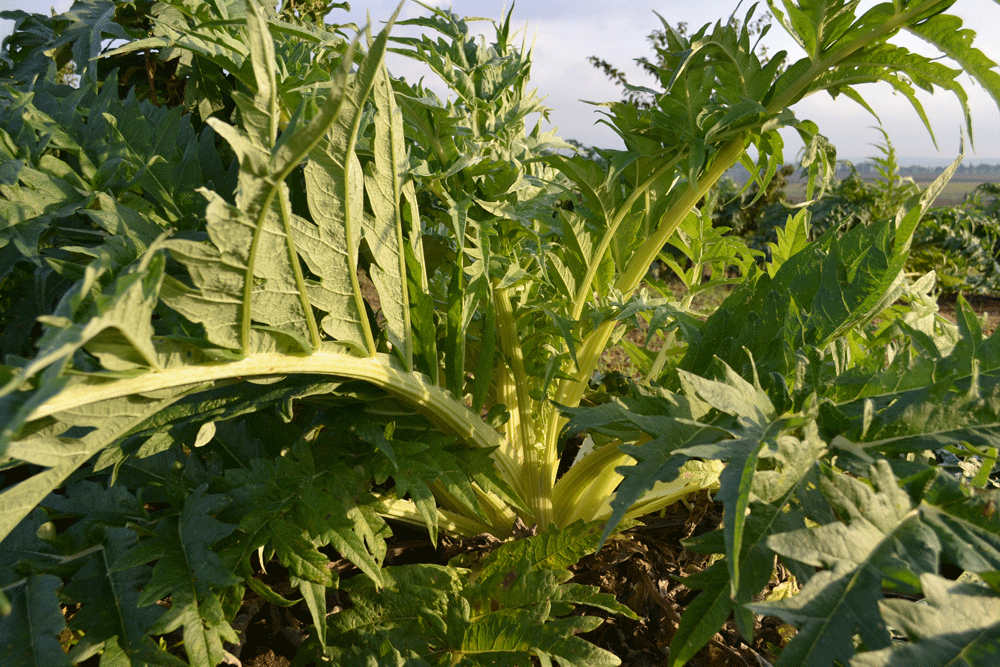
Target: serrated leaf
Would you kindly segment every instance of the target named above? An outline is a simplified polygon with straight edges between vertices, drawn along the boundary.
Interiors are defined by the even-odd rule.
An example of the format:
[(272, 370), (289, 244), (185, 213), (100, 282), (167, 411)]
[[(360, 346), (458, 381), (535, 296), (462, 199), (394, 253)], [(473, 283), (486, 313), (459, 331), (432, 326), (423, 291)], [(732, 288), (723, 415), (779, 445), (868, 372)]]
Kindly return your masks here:
[(766, 545), (781, 555), (813, 566), (826, 568), (811, 578), (799, 594), (786, 600), (750, 605), (755, 612), (776, 615), (797, 627), (799, 632), (783, 652), (777, 665), (831, 665), (834, 659), (846, 663), (855, 652), (850, 636), (858, 632), (868, 649), (884, 649), (891, 643), (888, 631), (878, 612), (883, 586), (912, 594), (920, 591), (920, 574), (937, 571), (942, 547), (934, 531), (921, 520), (921, 516), (904, 490), (900, 489), (886, 462), (880, 460), (872, 470), (872, 488), (841, 473), (830, 472), (821, 481), (824, 493), (839, 510), (850, 517), (850, 523), (837, 522), (771, 536)]
[(81, 661), (99, 652), (104, 654), (102, 661), (110, 660), (107, 656), (119, 653), (126, 664), (141, 664), (178, 666), (184, 663), (158, 646), (148, 634), (164, 611), (160, 606), (139, 607), (138, 600), (144, 586), (148, 583), (152, 568), (143, 565), (119, 570), (115, 565), (115, 559), (136, 542), (135, 532), (127, 528), (108, 528), (100, 548), (74, 576), (63, 592), (67, 597), (82, 606), (69, 622), (70, 628), (81, 632), (83, 636), (73, 648), (71, 657), (74, 662)]
[[(54, 489), (59, 487), (73, 472), (101, 450), (180, 398), (184, 392), (183, 388), (172, 396), (158, 400), (132, 396), (95, 403), (59, 415), (64, 421), (54, 435), (45, 434), (12, 443), (7, 452), (12, 457), (50, 467), (15, 486), (5, 489), (0, 495), (0, 540), (7, 536), (18, 522), (30, 513), (38, 503)], [(62, 431), (81, 422), (94, 429), (79, 439), (58, 438)]]
[(48, 523), (50, 518), (49, 514), (40, 508), (36, 508), (18, 524), (14, 528), (0, 543), (0, 590), (4, 590), (18, 582), (23, 583), (24, 574), (17, 571), (16, 563), (30, 559), (39, 562), (51, 562), (59, 560), (63, 555), (56, 545), (42, 540), (39, 535), (39, 530), (43, 524)]
[(852, 667), (902, 667), (912, 665), (986, 667), (995, 664), (1000, 652), (1000, 597), (995, 591), (977, 584), (954, 583), (932, 573), (921, 574), (921, 587), (925, 597), (920, 603), (901, 599), (885, 600), (879, 603), (882, 615), (892, 626), (902, 630), (909, 642), (880, 650), (857, 654), (850, 662)]
[(310, 541), (305, 539), (302, 529), (285, 521), (271, 517), (267, 522), (272, 533), (267, 545), (274, 550), (275, 554), (292, 575), (307, 582), (314, 582), (333, 588), (335, 580), (329, 559), (318, 551)]
[(782, 425), (769, 398), (757, 384), (749, 384), (727, 366), (723, 366), (724, 382), (711, 381), (683, 372), (683, 379), (699, 397), (712, 407), (736, 418), (734, 425), (720, 425), (734, 437), (714, 445), (686, 446), (679, 453), (703, 458), (728, 460), (727, 466), (719, 476), (720, 488), (718, 495), (725, 505), (724, 528), (733, 595), (739, 589), (740, 559), (743, 548), (743, 537), (753, 480), (762, 451), (776, 447), (775, 438)]
[[(259, 336), (273, 336), (266, 327), (275, 328), (309, 352), (320, 345), (320, 333), (312, 311), (313, 306), (328, 314), (322, 324), (326, 333), (374, 353), (374, 343), (366, 319), (356, 269), (363, 200), (363, 177), (354, 149), (362, 107), (371, 90), (385, 44), (386, 30), (379, 37), (348, 88), (337, 80), (319, 113), (302, 129), (292, 122), (277, 144), (278, 98), (272, 39), (256, 4), (246, 16), (257, 95), (253, 100), (233, 94), (242, 112), (243, 127), (239, 129), (211, 118), (212, 127), (228, 141), (240, 160), (240, 180), (235, 207), (210, 192), (207, 219), (214, 247), (183, 241), (172, 242), (172, 250), (188, 265), (196, 291), (170, 281), (164, 298), (188, 318), (205, 323), (210, 340), (217, 344), (249, 351), (260, 346)], [(314, 224), (292, 213), (285, 179), (307, 155), (311, 158), (305, 168), (306, 189)], [(299, 262), (300, 253), (320, 281), (307, 281)], [(252, 321), (266, 326), (253, 331)]]
[[(366, 172), (366, 188), (375, 218), (363, 217), (364, 236), (373, 255), (374, 263), (370, 270), (372, 280), (378, 290), (381, 307), (387, 321), (387, 335), (407, 369), (413, 369), (413, 348), (410, 329), (410, 301), (407, 288), (405, 244), (407, 233), (403, 212), (404, 197), (415, 207), (413, 182), (404, 181), (407, 162), (402, 115), (396, 104), (388, 73), (383, 65), (375, 77), (372, 94), (377, 111), (375, 115), (373, 145), (374, 160), (371, 169)], [(417, 219), (417, 210), (410, 208), (412, 219)]]
[[(568, 614), (576, 603), (593, 604), (613, 612), (630, 613), (611, 596), (598, 593), (591, 587), (563, 583), (571, 576), (562, 567), (574, 561), (596, 543), (599, 536), (598, 526), (579, 523), (567, 531), (551, 529), (544, 534), (505, 545), (491, 554), (473, 580), (464, 570), (431, 565), (416, 565), (385, 568), (385, 587), (377, 593), (369, 583), (355, 578), (344, 583), (354, 606), (330, 617), (330, 635), (334, 659), (368, 656), (369, 661), (382, 653), (386, 642), (399, 654), (426, 659), (443, 650), (471, 665), (530, 665), (533, 655), (544, 664), (588, 665), (618, 665), (617, 657), (573, 635), (595, 629), (601, 619), (583, 616), (552, 618), (557, 609)], [(568, 532), (570, 536), (561, 539), (560, 532)]]
[[(355, 343), (368, 354), (374, 354), (375, 345), (368, 323), (357, 275), (357, 255), (362, 235), (364, 176), (355, 148), (363, 107), (382, 68), (381, 57), (385, 47), (388, 31), (388, 26), (372, 46), (367, 57), (346, 88), (340, 112), (321, 143), (311, 151), (305, 168), (306, 190), (310, 212), (317, 225), (321, 242), (332, 250), (320, 266), (324, 280), (318, 285), (312, 286), (311, 296), (315, 304), (329, 314), (322, 321), (323, 330), (337, 339)], [(393, 299), (391, 292), (386, 298)]]
[(32, 667), (67, 667), (71, 664), (60, 643), (60, 635), (66, 628), (66, 622), (56, 592), (64, 584), (59, 577), (47, 574), (30, 574), (12, 590), (8, 588), (12, 613), (0, 619), (0, 660), (4, 664)]
[(316, 474), (311, 457), (300, 442), (293, 457), (280, 457), (273, 461), (255, 461), (252, 472), (229, 471), (227, 480), (244, 512), (240, 523), (243, 534), (239, 539), (238, 560), (248, 569), (250, 556), (262, 545), (272, 549), (280, 562), (302, 581), (332, 587), (336, 585), (337, 575), (330, 567), (329, 559), (317, 549), (330, 544), (379, 585), (382, 580), (379, 562), (385, 555), (384, 539), (388, 531), (380, 519), (373, 528), (357, 503), (372, 502), (370, 491), (359, 493), (357, 476), (349, 471), (332, 470), (325, 474)]
[(867, 646), (880, 649), (890, 643), (889, 633), (871, 612), (880, 597), (878, 590), (881, 577), (867, 569), (854, 569), (847, 563), (839, 565), (832, 570), (824, 570), (814, 575), (799, 593), (791, 598), (771, 603), (758, 603), (750, 606), (757, 613), (775, 615), (798, 628), (799, 632), (783, 650), (775, 667), (798, 666), (831, 666), (836, 660), (846, 664), (854, 654), (853, 634), (859, 631)]
[(429, 654), (429, 642), (436, 640), (435, 633), (423, 631), (422, 617), (428, 615), (447, 619), (449, 607), (461, 607), (456, 598), (463, 584), (461, 571), (433, 565), (400, 566), (383, 569), (384, 587), (377, 593), (367, 580), (356, 578), (344, 582), (341, 588), (351, 595), (353, 607), (330, 616), (328, 620), (330, 645), (344, 651), (353, 646), (366, 647), (370, 651), (386, 640), (396, 649), (406, 654), (413, 652)]
[(516, 564), (524, 563), (529, 570), (564, 570), (584, 556), (594, 552), (600, 543), (601, 536), (599, 523), (587, 523), (579, 521), (562, 529), (555, 529), (551, 527), (534, 537), (505, 544), (488, 555), (479, 574), (484, 577), (508, 571)]
[[(750, 505), (742, 554), (739, 560), (741, 570), (739, 589), (733, 595), (732, 582), (727, 563), (719, 561), (683, 580), (685, 587), (703, 590), (686, 608), (670, 645), (670, 665), (683, 665), (704, 647), (733, 613), (744, 640), (752, 640), (753, 621), (741, 618), (747, 611), (743, 605), (753, 599), (766, 585), (774, 570), (774, 552), (767, 547), (765, 539), (769, 534), (791, 530), (801, 525), (801, 513), (791, 508), (755, 502)], [(718, 552), (725, 552), (724, 536), (720, 541)]]
[(535, 656), (544, 664), (551, 665), (554, 660), (558, 664), (576, 667), (615, 667), (622, 663), (616, 656), (574, 635), (593, 630), (602, 623), (599, 618), (583, 617), (556, 619), (540, 625), (533, 624), (531, 618), (494, 614), (477, 623), (467, 631), (460, 652), (468, 654), (470, 663), (476, 665), (503, 665), (518, 666), (531, 664), (529, 656)]
[[(962, 29), (962, 19), (942, 13), (924, 20), (906, 25), (907, 30), (932, 44), (960, 65), (963, 71), (977, 80), (996, 101), (1000, 102), (1000, 75), (996, 70), (996, 64), (972, 45), (975, 34), (971, 29)], [(966, 117), (970, 140), (973, 136), (971, 120), (966, 112)]]
[(965, 570), (973, 572), (1000, 571), (1000, 514), (995, 510), (1000, 498), (1000, 492), (995, 490), (969, 494), (954, 477), (940, 470), (932, 470), (922, 475), (912, 478), (906, 489), (921, 498), (920, 513), (921, 519), (936, 535), (941, 544), (943, 557)]
[(788, 259), (805, 247), (809, 239), (809, 222), (811, 215), (809, 209), (803, 209), (794, 216), (790, 216), (783, 227), (776, 229), (778, 240), (776, 244), (770, 242), (771, 257), (766, 269), (773, 279), (778, 268)]
[(776, 271), (773, 279), (766, 273), (750, 277), (728, 297), (701, 329), (702, 339), (689, 348), (678, 367), (699, 374), (706, 374), (715, 356), (733, 368), (745, 368), (748, 349), (759, 370), (774, 370), (783, 375), (790, 373), (795, 358), (793, 351), (807, 345), (826, 346), (852, 328), (869, 321), (896, 300), (904, 291), (900, 273), (904, 265), (913, 228), (926, 201), (922, 197), (919, 202), (912, 200), (899, 230), (891, 219), (867, 227), (857, 226), (839, 237), (830, 231), (789, 258)]
[(677, 479), (687, 457), (674, 455), (676, 450), (715, 442), (719, 437), (719, 432), (714, 428), (692, 423), (682, 418), (665, 420), (654, 428), (646, 426), (656, 437), (639, 445), (621, 445), (621, 451), (637, 461), (634, 465), (615, 468), (624, 477), (611, 502), (612, 512), (602, 538), (606, 539), (631, 506), (659, 481), (669, 482)]
[[(292, 233), (292, 220), (284, 178), (293, 159), (279, 150), (272, 161), (272, 147), (277, 137), (277, 98), (273, 43), (255, 3), (247, 16), (247, 28), (257, 92), (253, 101), (241, 97), (242, 128), (236, 128), (212, 117), (208, 122), (230, 145), (240, 161), (240, 176), (235, 206), (207, 190), (203, 192), (209, 202), (205, 217), (212, 246), (177, 240), (169, 245), (177, 257), (186, 264), (198, 294), (185, 295), (183, 289), (165, 292), (165, 299), (191, 320), (212, 324), (206, 327), (210, 342), (247, 351), (251, 350), (251, 321), (283, 329), (314, 347), (319, 345), (317, 328), (309, 303)], [(214, 308), (215, 302), (228, 304), (222, 311)], [(340, 101), (333, 95), (330, 105)]]
[(311, 581), (302, 580), (293, 576), (289, 579), (293, 585), (297, 585), (309, 610), (317, 634), (317, 638), (322, 645), (326, 645), (328, 629), (326, 621), (327, 617), (327, 606), (326, 597), (328, 588), (322, 584)]
[(182, 627), (186, 653), (191, 663), (200, 667), (212, 667), (224, 659), (223, 642), (238, 643), (239, 639), (226, 617), (220, 596), (224, 589), (240, 585), (240, 579), (223, 565), (218, 555), (211, 547), (234, 530), (236, 526), (218, 521), (213, 516), (230, 501), (220, 494), (205, 494), (206, 488), (203, 484), (186, 499), (180, 515), (165, 518), (157, 527), (155, 538), (142, 542), (121, 560), (121, 564), (130, 566), (156, 559), (151, 578), (138, 597), (137, 605), (141, 607), (169, 598), (170, 606), (159, 618), (150, 630), (151, 634), (165, 634)]
[[(0, 390), (0, 395), (7, 394), (49, 366), (61, 369), (79, 349), (86, 347), (112, 370), (125, 370), (139, 367), (158, 368), (157, 356), (151, 341), (153, 330), (150, 320), (162, 279), (165, 260), (162, 254), (153, 249), (139, 262), (116, 278), (113, 284), (88, 307), (82, 307), (102, 271), (99, 262), (92, 265), (76, 290), (65, 295), (53, 316), (42, 320), (50, 325), (39, 343), (39, 355)], [(6, 432), (10, 433), (11, 426), (5, 425)]]

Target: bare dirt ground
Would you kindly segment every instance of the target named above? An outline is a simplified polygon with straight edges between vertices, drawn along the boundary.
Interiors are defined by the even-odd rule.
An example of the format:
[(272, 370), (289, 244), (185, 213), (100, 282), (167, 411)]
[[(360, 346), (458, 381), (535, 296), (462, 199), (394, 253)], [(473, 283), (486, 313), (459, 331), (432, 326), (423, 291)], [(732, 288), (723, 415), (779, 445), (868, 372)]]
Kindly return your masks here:
[[(975, 312), (980, 315), (986, 314), (988, 318), (984, 333), (993, 333), (1000, 324), (1000, 296), (969, 294), (962, 295)], [(938, 303), (941, 314), (954, 322), (956, 312), (957, 294), (945, 294), (938, 299)]]

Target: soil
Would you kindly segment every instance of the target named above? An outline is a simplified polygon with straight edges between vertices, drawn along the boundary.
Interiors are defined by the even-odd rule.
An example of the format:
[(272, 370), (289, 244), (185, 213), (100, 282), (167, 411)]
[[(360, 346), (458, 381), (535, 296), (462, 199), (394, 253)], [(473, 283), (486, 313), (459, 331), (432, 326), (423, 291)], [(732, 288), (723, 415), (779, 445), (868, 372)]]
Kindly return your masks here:
[[(963, 295), (973, 311), (980, 315), (986, 314), (988, 316), (986, 325), (983, 333), (993, 333), (1000, 324), (1000, 296), (972, 294)], [(944, 294), (938, 300), (938, 304), (941, 314), (951, 320), (955, 319), (958, 294)]]

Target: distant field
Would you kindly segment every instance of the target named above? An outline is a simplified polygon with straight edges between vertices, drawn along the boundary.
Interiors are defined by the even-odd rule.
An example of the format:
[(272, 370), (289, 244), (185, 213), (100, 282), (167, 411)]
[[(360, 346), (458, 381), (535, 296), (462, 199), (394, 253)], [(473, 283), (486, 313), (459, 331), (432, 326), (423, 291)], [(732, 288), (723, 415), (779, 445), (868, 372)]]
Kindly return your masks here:
[[(947, 206), (960, 204), (970, 192), (980, 184), (986, 182), (1000, 182), (1000, 174), (987, 174), (967, 176), (963, 175), (954, 177), (946, 186), (943, 191), (934, 202), (934, 206)], [(803, 201), (805, 194), (805, 181), (790, 181), (786, 189), (789, 201), (795, 203)], [(912, 177), (915, 182), (923, 188), (934, 180), (935, 175), (928, 174)], [(864, 180), (869, 183), (873, 182), (875, 178), (865, 178)]]

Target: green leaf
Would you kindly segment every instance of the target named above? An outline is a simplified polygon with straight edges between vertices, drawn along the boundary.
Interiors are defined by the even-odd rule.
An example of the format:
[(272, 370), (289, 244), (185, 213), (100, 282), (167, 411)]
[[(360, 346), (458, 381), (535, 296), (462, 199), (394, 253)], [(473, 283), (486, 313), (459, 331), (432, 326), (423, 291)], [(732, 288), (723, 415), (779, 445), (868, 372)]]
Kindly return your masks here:
[[(1000, 74), (996, 70), (996, 64), (972, 45), (975, 34), (972, 30), (962, 27), (962, 19), (942, 13), (905, 26), (907, 30), (928, 42), (959, 64), (962, 70), (976, 80), (999, 105), (1000, 103)], [(966, 109), (966, 122), (971, 141), (973, 135), (971, 119)]]
[(510, 570), (513, 565), (523, 563), (530, 571), (543, 570), (562, 570), (577, 562), (584, 556), (596, 551), (600, 542), (601, 534), (598, 529), (599, 524), (579, 521), (562, 529), (550, 528), (529, 539), (518, 540), (504, 545), (490, 553), (485, 560), (479, 574), (485, 577)]
[[(243, 127), (238, 129), (215, 118), (208, 120), (215, 131), (227, 140), (240, 161), (240, 176), (235, 205), (230, 205), (219, 195), (205, 191), (209, 204), (206, 214), (212, 246), (181, 240), (169, 242), (174, 255), (187, 265), (196, 289), (191, 290), (175, 281), (168, 281), (164, 299), (188, 318), (205, 324), (209, 340), (218, 345), (248, 351), (261, 344), (251, 345), (251, 321), (281, 327), (307, 350), (319, 346), (319, 334), (308, 298), (291, 229), (293, 225), (284, 178), (302, 155), (295, 155), (295, 148), (307, 153), (314, 135), (321, 135), (325, 127), (306, 127), (296, 142), (288, 141), (272, 155), (272, 147), (278, 135), (278, 104), (273, 42), (256, 3), (251, 3), (246, 21), (256, 88), (255, 99), (237, 98), (242, 113)], [(323, 123), (331, 123), (339, 108), (339, 97), (333, 94), (320, 118)]]
[(116, 10), (116, 3), (110, 0), (99, 0), (90, 2), (75, 4), (62, 16), (69, 20), (69, 24), (56, 44), (71, 44), (73, 57), (81, 74), (95, 84), (98, 80), (96, 60), (101, 53), (105, 39), (110, 37), (127, 40), (132, 38), (121, 26), (114, 22)]
[(638, 406), (632, 402), (626, 402), (624, 406), (616, 406), (610, 419), (605, 418), (600, 421), (616, 421), (615, 417), (622, 412), (623, 407), (638, 412), (654, 411), (652, 415), (623, 411), (629, 426), (649, 434), (653, 438), (639, 445), (620, 445), (619, 450), (635, 460), (635, 465), (615, 468), (623, 478), (611, 502), (612, 512), (605, 527), (602, 541), (607, 539), (632, 505), (659, 482), (671, 482), (685, 473), (681, 470), (687, 457), (674, 455), (676, 450), (714, 442), (722, 435), (716, 428), (698, 423), (693, 419), (691, 404), (682, 397), (677, 397), (676, 401), (650, 401), (651, 405)]
[(690, 589), (704, 589), (686, 607), (676, 632), (670, 643), (670, 666), (683, 665), (701, 650), (727, 621), (734, 609), (730, 586), (731, 582), (725, 562), (716, 562), (700, 572), (685, 579), (683, 584)]
[[(463, 587), (462, 571), (433, 565), (413, 565), (384, 568), (384, 588), (377, 592), (367, 579), (356, 578), (344, 581), (341, 588), (351, 596), (353, 607), (330, 616), (328, 638), (331, 647), (339, 650), (340, 654), (372, 652), (385, 641), (406, 655), (417, 654), (430, 655), (432, 645), (444, 638), (427, 631), (424, 619), (429, 617), (449, 618), (449, 607), (462, 611), (461, 601), (456, 594)], [(331, 655), (335, 660), (339, 654), (335, 652)], [(461, 629), (456, 636), (461, 639)]]
[(75, 662), (83, 661), (93, 654), (102, 653), (106, 656), (119, 652), (129, 665), (139, 661), (144, 664), (177, 666), (185, 664), (158, 646), (148, 634), (165, 610), (154, 604), (144, 608), (137, 603), (143, 589), (149, 582), (152, 568), (144, 565), (120, 569), (116, 567), (116, 560), (136, 543), (136, 535), (130, 528), (107, 528), (98, 552), (89, 557), (64, 590), (64, 595), (82, 606), (69, 622), (70, 629), (81, 632), (83, 636), (73, 648), (70, 658)]
[[(241, 130), (211, 118), (212, 127), (230, 143), (240, 161), (240, 178), (235, 206), (208, 192), (208, 227), (213, 246), (178, 240), (169, 244), (175, 255), (188, 266), (195, 289), (168, 280), (163, 298), (188, 318), (203, 323), (211, 342), (248, 351), (275, 346), (266, 339), (286, 337), (280, 348), (292, 341), (292, 349), (313, 350), (322, 342), (312, 307), (329, 314), (322, 322), (325, 332), (340, 340), (359, 345), (371, 355), (376, 350), (366, 317), (356, 272), (363, 203), (363, 176), (354, 150), (362, 108), (379, 70), (388, 28), (382, 33), (345, 90), (346, 71), (342, 68), (318, 114), (301, 128), (291, 121), (276, 146), (279, 98), (273, 57), (274, 45), (256, 5), (246, 18), (257, 92), (253, 100), (235, 95), (244, 122)], [(308, 154), (309, 160), (305, 168), (306, 192), (314, 223), (294, 214), (285, 180)], [(307, 281), (300, 264), (300, 256), (319, 281)], [(267, 326), (253, 329), (252, 321)]]
[(801, 591), (793, 597), (779, 602), (754, 604), (751, 608), (757, 613), (775, 615), (798, 628), (799, 632), (790, 644), (784, 648), (775, 667), (782, 667), (795, 665), (830, 666), (836, 661), (847, 663), (854, 654), (853, 634), (859, 631), (867, 646), (877, 648), (888, 646), (890, 639), (888, 632), (872, 613), (879, 598), (877, 591), (880, 581), (878, 574), (866, 569), (855, 570), (846, 562), (830, 570), (824, 570), (813, 576)]
[(750, 352), (759, 370), (774, 371), (788, 378), (795, 364), (795, 350), (808, 346), (825, 347), (852, 329), (872, 320), (903, 294), (904, 286), (901, 276), (914, 229), (932, 194), (948, 180), (945, 174), (924, 193), (908, 201), (899, 223), (888, 219), (869, 226), (859, 225), (839, 237), (831, 230), (784, 261), (774, 274), (751, 275), (723, 303), (702, 328), (702, 338), (689, 348), (678, 367), (697, 374), (705, 374), (715, 356), (733, 368), (746, 369), (743, 374), (750, 376), (745, 349)]
[(789, 216), (784, 226), (776, 229), (777, 237), (777, 243), (767, 243), (771, 250), (770, 261), (767, 266), (767, 272), (773, 279), (777, 271), (783, 263), (797, 253), (805, 248), (809, 240), (809, 222), (811, 215), (810, 209), (803, 209), (793, 216)]
[(850, 523), (836, 522), (771, 536), (766, 545), (780, 555), (816, 567), (826, 568), (810, 579), (799, 594), (786, 600), (750, 605), (755, 612), (776, 615), (797, 627), (800, 631), (782, 653), (778, 665), (831, 665), (835, 659), (846, 663), (855, 653), (851, 635), (858, 631), (867, 649), (883, 649), (890, 645), (889, 633), (878, 612), (883, 586), (912, 595), (920, 591), (920, 573), (937, 572), (942, 544), (905, 491), (899, 488), (887, 462), (879, 461), (871, 470), (871, 486), (830, 469), (821, 480), (821, 488), (836, 508), (850, 518)]
[(218, 555), (211, 547), (234, 530), (236, 526), (218, 521), (212, 516), (229, 502), (220, 494), (205, 494), (206, 487), (202, 485), (186, 500), (181, 513), (164, 519), (156, 528), (156, 537), (142, 542), (121, 559), (118, 567), (128, 567), (156, 560), (151, 578), (135, 602), (141, 608), (169, 597), (171, 604), (149, 631), (154, 634), (165, 634), (182, 627), (185, 649), (192, 664), (206, 667), (217, 664), (224, 659), (223, 642), (237, 643), (239, 639), (226, 617), (221, 597), (226, 589), (239, 586), (240, 580), (222, 564)]
[[(322, 321), (323, 330), (336, 339), (353, 343), (369, 355), (375, 353), (375, 344), (368, 322), (357, 276), (357, 257), (364, 221), (363, 203), (364, 175), (355, 148), (363, 108), (383, 68), (381, 60), (391, 22), (371, 46), (367, 56), (344, 90), (341, 110), (321, 142), (311, 151), (305, 168), (306, 190), (310, 212), (318, 228), (318, 238), (327, 248), (321, 262), (317, 259), (312, 270), (324, 279), (309, 291), (313, 304), (329, 314)], [(389, 246), (387, 251), (398, 258), (400, 230), (389, 226), (402, 221), (383, 218), (378, 229), (373, 227), (370, 243), (375, 251), (381, 250), (380, 243), (396, 241), (396, 251)], [(386, 293), (387, 301), (397, 303), (395, 315), (405, 316), (401, 293)], [(389, 146), (391, 164), (397, 164), (398, 147)], [(391, 262), (383, 256), (381, 270), (387, 271)], [(396, 316), (395, 329), (400, 334), (400, 318)], [(391, 201), (395, 211), (399, 198)], [(388, 185), (389, 191), (395, 191), (393, 183)], [(405, 289), (401, 282), (395, 290)], [(383, 93), (383, 109), (387, 103)], [(387, 109), (381, 113), (392, 113)]]
[(0, 619), (0, 659), (5, 664), (32, 667), (69, 667), (70, 662), (60, 643), (60, 636), (66, 629), (66, 623), (57, 593), (62, 584), (61, 578), (48, 574), (30, 574), (12, 590), (8, 589), (12, 612)]
[(911, 496), (921, 497), (922, 502), (920, 508), (921, 519), (936, 535), (942, 546), (942, 556), (964, 570), (973, 572), (1000, 571), (1000, 518), (994, 509), (1000, 495), (996, 490), (974, 493), (962, 487), (954, 477), (940, 470), (931, 470), (910, 479), (906, 487)]
[(751, 490), (761, 451), (776, 447), (775, 438), (782, 425), (770, 400), (757, 383), (749, 384), (727, 366), (723, 370), (725, 374), (724, 382), (711, 381), (683, 372), (682, 378), (698, 396), (712, 407), (736, 418), (736, 422), (731, 426), (724, 424), (719, 425), (734, 437), (730, 440), (724, 440), (715, 445), (699, 445), (683, 447), (678, 453), (705, 458), (727, 460), (727, 465), (719, 477), (720, 489), (718, 494), (725, 506), (724, 517), (724, 529), (732, 589), (734, 596), (739, 587), (740, 559), (743, 548), (743, 538)]
[[(728, 563), (717, 561), (704, 570), (682, 580), (686, 588), (703, 590), (686, 608), (670, 645), (670, 665), (683, 665), (704, 647), (733, 613), (742, 636), (747, 640), (752, 640), (753, 620), (745, 618), (749, 613), (743, 605), (757, 597), (772, 575), (774, 568), (774, 553), (766, 544), (766, 538), (771, 534), (789, 531), (802, 526), (802, 513), (788, 504), (794, 490), (812, 482), (808, 475), (803, 473), (812, 467), (806, 464), (803, 471), (779, 470), (774, 473), (786, 478), (798, 476), (793, 485), (772, 504), (755, 501), (750, 504), (739, 563), (740, 570), (739, 586), (734, 595)], [(719, 540), (718, 549), (702, 548), (711, 538), (711, 534), (706, 534), (701, 544), (686, 543), (687, 547), (694, 551), (712, 551), (725, 554), (725, 535)], [(805, 454), (806, 446), (781, 453)], [(759, 472), (754, 481), (758, 488), (766, 475)]]
[[(49, 432), (44, 431), (11, 444), (7, 451), (11, 458), (47, 467), (21, 483), (6, 489), (0, 494), (0, 539), (9, 534), (18, 523), (33, 510), (36, 505), (54, 489), (58, 488), (71, 474), (97, 453), (181, 397), (183, 389), (159, 400), (133, 396), (103, 401), (59, 413), (55, 416), (65, 421), (56, 421)], [(80, 438), (60, 437), (65, 430), (77, 425), (94, 429)]]
[(364, 237), (373, 255), (374, 263), (370, 269), (371, 278), (379, 293), (380, 306), (387, 321), (387, 335), (391, 344), (396, 348), (405, 368), (413, 369), (413, 348), (410, 317), (410, 302), (407, 286), (405, 244), (409, 235), (408, 222), (404, 217), (404, 202), (409, 206), (408, 214), (413, 221), (419, 220), (414, 186), (411, 181), (404, 181), (407, 162), (402, 114), (396, 104), (388, 73), (383, 65), (376, 76), (373, 87), (373, 97), (376, 109), (373, 145), (374, 161), (366, 172), (365, 185), (375, 218), (363, 217)]
[(851, 660), (851, 667), (901, 667), (909, 665), (986, 667), (995, 663), (1000, 653), (1000, 595), (995, 591), (981, 585), (951, 582), (933, 574), (921, 574), (921, 585), (925, 598), (918, 602), (899, 599), (884, 600), (880, 604), (881, 612), (886, 621), (903, 632), (909, 641), (880, 650), (860, 653)]
[(384, 538), (390, 533), (381, 519), (375, 519), (376, 527), (369, 526), (364, 507), (375, 503), (369, 490), (362, 491), (363, 481), (342, 462), (318, 474), (309, 448), (299, 441), (289, 454), (270, 461), (256, 461), (252, 471), (229, 470), (226, 478), (245, 513), (239, 526), (247, 535), (240, 548), (241, 560), (247, 565), (251, 552), (266, 544), (292, 574), (303, 581), (333, 587), (338, 577), (330, 568), (329, 560), (317, 548), (330, 544), (378, 584), (382, 578), (379, 562), (385, 555)]
[(302, 580), (293, 575), (289, 578), (293, 586), (297, 584), (310, 613), (317, 635), (318, 641), (325, 645), (326, 643), (328, 630), (326, 622), (327, 612), (327, 604), (326, 599), (327, 589), (324, 585), (311, 581)]
[(429, 660), (444, 653), (469, 665), (530, 665), (534, 656), (545, 664), (613, 666), (619, 664), (618, 658), (574, 635), (597, 628), (601, 619), (585, 616), (554, 617), (571, 613), (575, 604), (589, 604), (617, 613), (632, 614), (609, 595), (597, 593), (592, 587), (564, 583), (571, 575), (563, 568), (594, 547), (599, 537), (598, 526), (579, 523), (563, 531), (553, 528), (538, 536), (507, 544), (490, 554), (474, 577), (459, 568), (420, 564), (385, 568), (385, 588), (376, 592), (369, 582), (356, 578), (343, 582), (354, 606), (329, 617), (331, 658), (342, 664), (364, 664), (364, 660), (380, 659), (387, 643), (396, 653), (414, 660)]
[(101, 359), (108, 369), (118, 371), (140, 368), (159, 368), (158, 357), (151, 340), (153, 327), (150, 321), (163, 275), (165, 260), (158, 248), (153, 248), (138, 262), (116, 278), (112, 285), (89, 304), (88, 293), (95, 288), (103, 268), (96, 262), (90, 266), (75, 291), (65, 294), (53, 315), (41, 320), (48, 325), (46, 333), (39, 342), (40, 352), (24, 369), (0, 390), (0, 395), (10, 393), (47, 367), (63, 368), (80, 348), (86, 348)]
[(601, 623), (600, 619), (592, 617), (575, 617), (553, 620), (538, 626), (529, 615), (492, 614), (467, 630), (460, 652), (469, 656), (469, 663), (475, 665), (527, 665), (531, 663), (527, 656), (535, 656), (544, 664), (556, 663), (576, 667), (614, 667), (622, 663), (616, 656), (574, 635), (596, 629)]
[(314, 582), (333, 588), (335, 581), (335, 575), (331, 569), (329, 559), (316, 550), (311, 541), (306, 539), (301, 528), (272, 516), (266, 519), (271, 533), (268, 545), (293, 576), (308, 582)]
[[(923, 56), (912, 53), (906, 49), (889, 44), (880, 44), (860, 51), (845, 60), (842, 65), (817, 78), (815, 88), (828, 90), (835, 97), (844, 86), (867, 82), (884, 82), (889, 84), (909, 102), (916, 112), (936, 145), (933, 130), (921, 103), (914, 90), (914, 84), (928, 91), (933, 91), (935, 86), (953, 92), (960, 102), (968, 120), (968, 107), (966, 93), (954, 79), (960, 72)], [(852, 99), (860, 99), (860, 94), (854, 91), (848, 95)]]
[(55, 544), (42, 540), (39, 534), (41, 526), (49, 522), (50, 515), (41, 508), (37, 508), (18, 524), (13, 531), (0, 542), (0, 589), (5, 590), (14, 586), (25, 583), (24, 573), (17, 570), (17, 563), (32, 560), (39, 564), (47, 561), (48, 566), (62, 558), (63, 554)]

